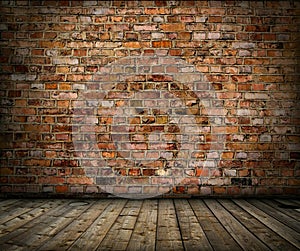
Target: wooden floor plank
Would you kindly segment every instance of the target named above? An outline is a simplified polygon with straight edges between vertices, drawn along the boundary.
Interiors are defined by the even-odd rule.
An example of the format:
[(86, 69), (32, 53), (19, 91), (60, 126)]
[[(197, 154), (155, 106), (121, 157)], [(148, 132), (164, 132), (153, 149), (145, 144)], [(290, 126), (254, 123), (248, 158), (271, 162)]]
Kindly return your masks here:
[(262, 250), (269, 250), (269, 248), (263, 243), (259, 240), (249, 231), (238, 221), (215, 200), (206, 199), (205, 202), (210, 209), (211, 209), (213, 213), (218, 219), (230, 234), (239, 244), (244, 250), (251, 250), (255, 251)]
[(234, 200), (235, 203), (259, 220), (282, 237), (299, 249), (300, 249), (300, 233), (298, 233), (290, 228), (259, 209), (245, 200)]
[(281, 204), (292, 205), (299, 206), (300, 201), (290, 199), (280, 198), (274, 198), (273, 200), (280, 203)]
[(300, 226), (299, 222), (300, 218), (296, 219), (295, 218), (290, 216), (285, 212), (283, 212), (277, 208), (276, 209), (276, 205), (270, 205), (266, 202), (268, 201), (249, 200), (249, 202), (253, 204), (261, 210), (270, 215), (274, 218), (298, 232), (300, 232)]
[(13, 251), (11, 250), (16, 251), (22, 251), (27, 249), (23, 249), (25, 248), (17, 245), (11, 244), (3, 244), (2, 243), (1, 248), (0, 250), (5, 251)]
[[(0, 200), (0, 205), (3, 209), (0, 213), (2, 221), (0, 228), (3, 234), (0, 238), (0, 250), (84, 250), (158, 250), (199, 250), (212, 249), (217, 251), (230, 250), (300, 250), (299, 213), (294, 209), (278, 208), (278, 203), (284, 202), (295, 205), (297, 200), (265, 199), (250, 199), (246, 200), (238, 199), (231, 200), (225, 199), (160, 199), (138, 200), (116, 199), (89, 200), (81, 201), (75, 199), (69, 200), (24, 200)], [(80, 204), (88, 201), (88, 205)]]
[(12, 219), (0, 225), (0, 237), (13, 231), (18, 228), (22, 227), (22, 226), (36, 218), (46, 213), (54, 207), (56, 207), (59, 205), (56, 203), (51, 202), (53, 201), (44, 201), (44, 204), (38, 206), (38, 207), (19, 215), (19, 216)]
[(9, 199), (5, 200), (1, 200), (0, 203), (0, 213), (2, 213), (2, 211), (5, 211), (11, 207), (14, 207), (14, 203), (15, 204), (19, 203), (19, 200), (17, 199)]
[(142, 204), (141, 200), (138, 201), (132, 200), (131, 201), (127, 201), (127, 203), (116, 220), (107, 234), (97, 249), (98, 250), (126, 250), (136, 223)]
[(198, 249), (205, 250), (213, 250), (204, 232), (199, 223), (197, 218), (194, 213), (188, 201), (183, 199), (175, 199), (175, 207), (181, 232), (182, 238), (184, 244), (185, 250), (193, 251)]
[(39, 217), (37, 217), (33, 220), (22, 226), (22, 228), (31, 229), (35, 226), (41, 223), (41, 222), (45, 222), (45, 223), (49, 222), (49, 217), (54, 217), (59, 216), (68, 212), (69, 210), (70, 212), (70, 207), (69, 205), (70, 201), (61, 199), (62, 200), (54, 200), (53, 203), (54, 205), (52, 209), (48, 211), (44, 214)]
[[(284, 199), (277, 199), (275, 200), (270, 200), (266, 201), (264, 200), (265, 203), (267, 203), (275, 208), (280, 211), (299, 221), (300, 221), (300, 210), (295, 210), (298, 208), (299, 208), (300, 208), (300, 205), (294, 203), (288, 200)], [(297, 208), (292, 208), (288, 208), (288, 206), (297, 207)], [(286, 207), (281, 207), (278, 205), (284, 206)]]
[(0, 237), (0, 247), (2, 244), (3, 246), (6, 241), (11, 240), (13, 244), (14, 241), (18, 242), (18, 240), (14, 238), (18, 238), (18, 235), (22, 243), (28, 235), (27, 233), (30, 231), (33, 232), (37, 230), (35, 227), (40, 225), (40, 223), (46, 220), (50, 220), (48, 219), (49, 215), (53, 212), (59, 211), (61, 212), (63, 207), (65, 207), (66, 201), (62, 200), (54, 200), (50, 202), (52, 208), (47, 211), (47, 210), (41, 215), (35, 217), (27, 222), (24, 222), (24, 224), (20, 226), (19, 226), (12, 231)]
[(42, 201), (44, 200), (37, 200), (33, 202), (29, 200), (20, 200), (15, 204), (13, 204), (13, 208), (6, 209), (4, 212), (1, 212), (0, 217), (0, 224), (2, 224), (11, 220), (33, 209), (38, 207), (45, 202)]
[[(292, 202), (293, 203), (294, 203), (299, 206), (300, 206), (300, 200), (296, 200), (295, 199), (291, 200)], [(299, 208), (294, 210), (296, 210), (296, 211), (300, 213), (300, 209)]]
[[(68, 250), (83, 250), (85, 249), (91, 251), (96, 250), (108, 232), (123, 209), (127, 201), (125, 200), (115, 200), (117, 201), (108, 200), (107, 203), (108, 203), (105, 209), (94, 222), (72, 245)], [(102, 201), (98, 202), (102, 204)]]
[(157, 216), (158, 200), (144, 200), (138, 219), (130, 240), (128, 244), (127, 250), (134, 251), (138, 251), (142, 250), (147, 251), (154, 251), (156, 242), (156, 234)]
[(50, 240), (45, 243), (38, 249), (43, 250), (67, 250), (90, 226), (99, 216), (105, 209), (109, 203), (98, 203), (93, 201), (87, 209), (89, 210), (83, 210), (79, 217), (73, 218), (72, 223), (67, 226)]
[(242, 250), (235, 240), (228, 233), (218, 220), (212, 213), (202, 200), (194, 199), (190, 199), (189, 202), (193, 210), (196, 217), (197, 217), (200, 224), (212, 246), (215, 250), (222, 250), (235, 251)]
[(263, 242), (272, 250), (290, 250), (290, 251), (294, 250), (296, 251), (297, 249), (287, 241), (275, 233), (275, 232), (268, 228), (250, 214), (242, 209), (231, 201), (223, 199), (224, 200), (218, 200), (223, 207), (224, 207), (240, 222), (251, 232), (256, 236)]
[(90, 205), (78, 207), (69, 206), (71, 205), (69, 204), (75, 201), (67, 201), (60, 210), (54, 211), (49, 213), (45, 215), (42, 220), (40, 218), (38, 224), (34, 224), (34, 227), (30, 228), (26, 228), (26, 231), (14, 238), (9, 241), (11, 243), (17, 244), (21, 246), (25, 246), (28, 250), (31, 249), (36, 249), (41, 246), (47, 241), (52, 239), (54, 236), (65, 228), (85, 210), (87, 210)]
[(180, 230), (178, 224), (174, 205), (173, 200), (169, 199), (159, 200), (158, 213), (157, 231), (157, 235), (156, 250), (180, 250), (184, 250), (183, 244), (182, 242)]
[(261, 201), (259, 201), (255, 199), (250, 199), (252, 200), (247, 200), (247, 201), (266, 213), (275, 219), (293, 229), (297, 231), (298, 232), (300, 232), (300, 228), (299, 221), (295, 220), (295, 219), (283, 213), (278, 210), (274, 209), (274, 207), (272, 207)]
[(291, 202), (297, 205), (300, 205), (300, 200), (290, 199)]

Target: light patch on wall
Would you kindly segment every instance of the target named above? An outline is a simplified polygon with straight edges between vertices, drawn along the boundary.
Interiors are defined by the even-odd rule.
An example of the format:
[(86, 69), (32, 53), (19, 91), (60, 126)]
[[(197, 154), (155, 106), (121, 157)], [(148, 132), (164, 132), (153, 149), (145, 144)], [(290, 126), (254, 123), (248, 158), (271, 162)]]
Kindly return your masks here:
[[(211, 84), (203, 85), (198, 84), (206, 81), (201, 72), (181, 58), (170, 56), (143, 56), (127, 57), (118, 60), (106, 66), (104, 70), (94, 75), (92, 82), (99, 85), (99, 89), (78, 89), (78, 99), (74, 102), (73, 131), (73, 141), (82, 169), (99, 169), (90, 175), (101, 189), (119, 197), (134, 198), (146, 198), (158, 196), (185, 182), (191, 171), (195, 173), (200, 168), (217, 169), (225, 144), (222, 135), (227, 133), (219, 130), (213, 130), (212, 127), (223, 125), (227, 111), (221, 107), (217, 107), (219, 112), (215, 114), (208, 111), (215, 110), (213, 99), (217, 99), (215, 91)], [(217, 147), (212, 147), (211, 138), (218, 138)], [(207, 181), (208, 177), (198, 177), (197, 185), (201, 186), (203, 178)], [(105, 160), (100, 167), (91, 163), (100, 163), (94, 160)], [(207, 86), (205, 90), (199, 88), (199, 86)], [(172, 69), (171, 73), (167, 69)], [(206, 96), (201, 95), (205, 92)], [(111, 172), (106, 171), (110, 168)]]

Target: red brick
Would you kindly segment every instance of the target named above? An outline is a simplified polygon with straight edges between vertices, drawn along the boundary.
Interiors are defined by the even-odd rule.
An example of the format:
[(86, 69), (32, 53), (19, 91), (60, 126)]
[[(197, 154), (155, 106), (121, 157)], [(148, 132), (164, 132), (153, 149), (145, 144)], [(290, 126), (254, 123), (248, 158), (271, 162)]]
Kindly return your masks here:
[(128, 170), (128, 175), (133, 176), (137, 176), (141, 175), (141, 169), (137, 168), (139, 169), (135, 168), (132, 168)]
[(238, 176), (242, 177), (246, 177), (250, 175), (251, 175), (251, 170), (247, 169), (242, 169), (244, 170), (239, 170), (238, 172)]
[(102, 152), (102, 157), (105, 158), (114, 158), (115, 156), (115, 152), (108, 152), (104, 151), (106, 152)]
[(13, 168), (3, 167), (0, 169), (0, 174), (1, 176), (8, 175), (12, 175), (14, 173)]
[(60, 184), (65, 183), (65, 179), (61, 177), (47, 176), (49, 177), (39, 177), (38, 179), (38, 183), (41, 184)]
[(77, 185), (84, 184), (93, 184), (93, 180), (92, 178), (84, 177), (69, 177), (71, 178), (67, 178), (67, 183), (70, 184), (79, 184)]
[(242, 76), (244, 75), (234, 75), (231, 77), (233, 81), (241, 83), (248, 82), (250, 82), (252, 80), (252, 76), (246, 75)]
[(152, 43), (152, 47), (157, 48), (167, 48), (172, 47), (172, 45), (171, 41), (153, 41)]
[(181, 23), (172, 23), (170, 24), (161, 24), (160, 27), (162, 30), (168, 32), (183, 31), (185, 30), (185, 24)]
[(222, 155), (222, 159), (232, 159), (234, 156), (234, 152), (223, 152)]
[(198, 176), (203, 177), (209, 177), (209, 169), (207, 168), (197, 168), (196, 171), (195, 176), (200, 177)]
[(44, 48), (62, 48), (66, 45), (62, 42), (55, 41), (57, 42), (51, 41), (41, 41), (40, 44), (41, 47)]
[(185, 189), (186, 191), (185, 186), (177, 186), (173, 188), (173, 193), (177, 194), (181, 194), (185, 193)]
[(236, 196), (241, 194), (242, 193), (241, 188), (242, 187), (228, 187), (228, 195), (231, 196)]
[(166, 8), (165, 8), (159, 7), (161, 8), (146, 8), (145, 10), (145, 14), (155, 15), (164, 14), (170, 14), (170, 9)]
[(58, 86), (57, 83), (46, 83), (45, 85), (45, 89), (57, 89)]
[(177, 38), (183, 40), (188, 40), (186, 41), (190, 40), (191, 36), (191, 33), (189, 32), (180, 32), (179, 31), (178, 36)]
[(238, 133), (239, 129), (238, 127), (234, 126), (228, 126), (226, 127), (214, 127), (213, 129), (213, 133), (230, 133), (230, 134), (234, 133)]
[(55, 189), (56, 193), (67, 193), (68, 191), (68, 186), (66, 185), (62, 185), (58, 186), (55, 186)]
[(227, 193), (227, 187), (219, 187), (215, 186), (214, 188), (213, 186), (213, 194), (218, 195), (226, 195)]
[[(112, 1), (108, 8), (104, 2), (97, 6), (96, 2), (52, 1), (48, 3), (53, 15), (49, 15), (49, 10), (37, 2), (32, 2), (33, 7), (40, 7), (40, 14), (24, 15), (28, 3), (14, 1), (12, 5), (2, 7), (2, 33), (3, 45), (0, 51), (2, 97), (1, 112), (4, 116), (1, 131), (1, 182), (6, 185), (1, 187), (1, 192), (29, 193), (40, 192), (59, 194), (86, 193), (92, 196), (103, 191), (94, 184), (96, 175), (112, 175), (114, 171), (124, 176), (131, 176), (130, 185), (116, 187), (114, 191), (131, 192), (162, 192), (211, 196), (243, 196), (284, 194), (297, 196), (300, 192), (298, 185), (299, 134), (296, 127), (300, 122), (296, 115), (297, 97), (297, 26), (293, 25), (295, 21), (296, 9), (292, 5), (274, 1), (264, 4), (259, 1), (251, 1), (249, 9), (229, 1), (224, 4), (219, 1)], [(175, 177), (184, 173), (187, 177), (181, 183), (171, 175), (159, 178), (165, 164), (159, 156), (178, 154), (174, 144), (164, 142), (174, 142), (182, 131), (187, 131), (186, 140), (193, 142), (182, 143), (178, 150), (179, 163), (181, 159), (189, 158), (196, 162), (172, 169), (176, 163), (172, 160), (166, 162)], [(143, 65), (131, 74), (116, 76), (112, 67), (131, 66), (130, 62), (121, 64), (127, 56), (136, 57)], [(113, 125), (116, 133), (127, 134), (130, 150), (124, 152), (109, 135)], [(203, 133), (195, 135), (195, 127), (189, 118), (182, 119), (178, 108), (182, 103), (191, 107), (186, 111), (195, 119)], [(252, 180), (252, 186), (242, 187), (231, 185), (230, 178), (233, 174), (235, 178)], [(151, 152), (145, 138), (155, 131), (161, 132), (161, 138), (153, 142)], [(170, 93), (178, 98), (171, 100), (167, 93), (177, 79), (177, 74), (184, 83)], [(221, 158), (211, 169), (202, 167), (206, 158)], [(90, 116), (81, 119), (75, 112), (82, 108), (91, 107)], [(195, 71), (201, 75), (195, 84), (186, 71)], [(139, 167), (130, 158), (144, 158), (149, 159)], [(134, 114), (134, 108), (143, 108), (144, 114)], [(85, 141), (74, 145), (75, 136)], [(200, 188), (197, 183), (201, 177), (206, 178)], [(199, 100), (202, 109), (196, 108), (195, 100)], [(161, 150), (169, 147), (174, 150), (167, 153)], [(152, 56), (158, 60), (142, 60)], [(271, 14), (276, 12), (276, 24)], [(136, 74), (142, 70), (148, 74)], [(106, 100), (108, 106), (100, 105)], [(139, 107), (129, 107), (137, 103)]]
[(126, 42), (122, 45), (125, 47), (134, 48), (141, 48), (141, 43), (139, 42)]
[(283, 76), (282, 76), (266, 75), (265, 76), (261, 76), (259, 77), (259, 81), (266, 82), (270, 82), (274, 83), (274, 82), (276, 83), (277, 82), (281, 83), (279, 82), (283, 82)]

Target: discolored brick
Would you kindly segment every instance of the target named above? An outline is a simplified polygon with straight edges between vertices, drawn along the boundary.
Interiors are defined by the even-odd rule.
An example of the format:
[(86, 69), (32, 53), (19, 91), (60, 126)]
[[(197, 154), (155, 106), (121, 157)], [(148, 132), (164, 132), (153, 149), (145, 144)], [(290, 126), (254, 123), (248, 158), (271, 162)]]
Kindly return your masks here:
[(299, 129), (299, 94), (297, 68), (298, 45), (297, 40), (297, 8), (289, 2), (256, 1), (238, 3), (214, 1), (59, 1), (5, 1), (0, 25), (2, 42), (0, 51), (1, 85), (1, 132), (0, 137), (1, 193), (31, 193), (85, 196), (97, 196), (106, 189), (112, 193), (167, 193), (171, 195), (230, 196), (278, 195), (299, 195)]

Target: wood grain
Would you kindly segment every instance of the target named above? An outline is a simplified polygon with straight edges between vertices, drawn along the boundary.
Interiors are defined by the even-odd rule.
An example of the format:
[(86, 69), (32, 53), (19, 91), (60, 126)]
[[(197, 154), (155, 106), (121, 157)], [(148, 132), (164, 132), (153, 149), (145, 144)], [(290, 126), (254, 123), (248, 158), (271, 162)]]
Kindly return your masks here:
[(299, 224), (300, 220), (298, 210), (278, 208), (278, 203), (297, 204), (298, 200), (268, 199), (251, 199), (247, 200), (237, 199), (159, 199), (137, 200), (120, 199), (78, 200), (52, 199), (54, 200), (0, 200), (0, 250), (126, 250), (130, 251), (141, 250), (149, 251), (174, 250), (256, 250), (300, 250), (300, 243)]

